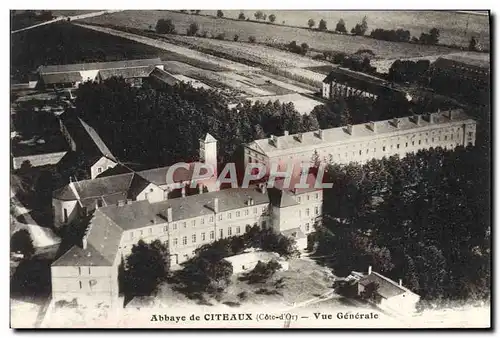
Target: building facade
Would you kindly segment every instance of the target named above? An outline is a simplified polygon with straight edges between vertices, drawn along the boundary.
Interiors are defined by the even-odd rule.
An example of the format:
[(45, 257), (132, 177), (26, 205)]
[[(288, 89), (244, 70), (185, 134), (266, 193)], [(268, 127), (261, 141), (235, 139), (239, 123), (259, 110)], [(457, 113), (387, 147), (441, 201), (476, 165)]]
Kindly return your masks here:
[(461, 110), (452, 110), (424, 115), (418, 115), (368, 123), (328, 129), (292, 135), (287, 132), (282, 136), (273, 136), (269, 138), (257, 140), (245, 145), (244, 157), (245, 165), (252, 163), (262, 163), (270, 167), (274, 162), (280, 170), (287, 170), (289, 165), (298, 166), (302, 163), (310, 163), (316, 159), (323, 162), (345, 164), (352, 162), (364, 163), (370, 160), (397, 155), (404, 157), (406, 154), (436, 147), (441, 147), (445, 149), (452, 149), (458, 146), (474, 146), (476, 137), (476, 121), (472, 119)]

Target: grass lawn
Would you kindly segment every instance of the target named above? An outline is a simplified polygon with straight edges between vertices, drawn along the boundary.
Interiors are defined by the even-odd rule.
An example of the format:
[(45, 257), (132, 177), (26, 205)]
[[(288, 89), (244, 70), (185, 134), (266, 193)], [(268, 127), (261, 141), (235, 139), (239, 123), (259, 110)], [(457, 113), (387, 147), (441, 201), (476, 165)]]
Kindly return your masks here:
[[(208, 296), (202, 301), (195, 299), (190, 299), (175, 290), (175, 285), (167, 284), (160, 285), (160, 290), (157, 296), (161, 303), (168, 305), (168, 307), (189, 307), (195, 305), (207, 306), (208, 307), (221, 305), (225, 305), (231, 307), (249, 307), (262, 306), (272, 304), (286, 308), (291, 306), (295, 303), (302, 302), (317, 297), (326, 292), (330, 291), (332, 283), (324, 267), (318, 266), (315, 261), (304, 259), (294, 259), (289, 261), (289, 271), (279, 271), (267, 281), (263, 283), (250, 284), (246, 281), (240, 281), (241, 274), (236, 274), (232, 276), (231, 284), (229, 285), (221, 296), (216, 298)], [(240, 296), (243, 292), (247, 296)]]

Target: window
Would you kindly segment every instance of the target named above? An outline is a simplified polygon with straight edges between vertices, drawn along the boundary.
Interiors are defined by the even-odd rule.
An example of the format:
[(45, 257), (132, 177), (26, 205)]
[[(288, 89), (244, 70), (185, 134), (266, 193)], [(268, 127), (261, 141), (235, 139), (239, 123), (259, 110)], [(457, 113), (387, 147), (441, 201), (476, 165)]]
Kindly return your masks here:
[(445, 135), (444, 138), (445, 142), (448, 138), (447, 135)]
[(310, 229), (310, 227), (309, 223), (306, 223), (306, 231), (307, 233)]
[(186, 222), (184, 222), (182, 223), (184, 228), (186, 228)]
[(428, 143), (428, 139), (426, 137), (425, 142), (427, 145)]
[(318, 215), (319, 213), (319, 209), (317, 205), (315, 208), (315, 215)]
[(300, 204), (301, 200), (301, 197), (299, 196), (297, 198), (297, 200)]
[(80, 280), (79, 283), (80, 289), (82, 289), (82, 282)]
[(98, 173), (101, 173), (102, 172), (102, 168), (100, 167), (98, 167), (97, 170)]
[(240, 226), (237, 226), (236, 229), (236, 234), (240, 234), (241, 230)]
[(178, 240), (179, 239), (175, 238), (173, 240), (173, 245), (176, 246), (178, 245)]
[(416, 145), (415, 144), (415, 143), (416, 142), (412, 141), (412, 146)]
[(204, 218), (201, 218), (201, 221), (200, 221), (203, 226), (204, 223)]
[(468, 132), (468, 136), (471, 137), (473, 136), (473, 132)]
[(134, 234), (132, 231), (130, 234), (130, 239), (133, 239), (134, 238)]
[(187, 245), (187, 236), (184, 236), (183, 239), (183, 245)]
[(210, 240), (214, 240), (215, 239), (215, 235), (214, 231), (210, 231)]
[(206, 240), (206, 237), (204, 232), (202, 233), (201, 234), (201, 240), (204, 241)]
[(81, 275), (81, 267), (78, 267), (79, 275)]
[(249, 215), (249, 211), (247, 208), (244, 213), (246, 217), (247, 216)]
[(218, 219), (221, 220), (223, 219), (222, 214), (219, 214), (219, 215)]
[(63, 215), (64, 219), (64, 222), (67, 223), (68, 221), (68, 213), (66, 208), (64, 208), (63, 211), (64, 217)]
[(153, 188), (149, 188), (151, 189), (148, 191), (153, 192)]
[(236, 217), (240, 217), (240, 211), (237, 211), (236, 213)]
[(315, 193), (315, 199), (318, 200), (319, 198), (319, 193)]
[(91, 268), (89, 266), (88, 270), (89, 276), (91, 273)]
[(228, 212), (228, 219), (231, 219), (232, 217), (231, 212)]
[(309, 216), (309, 212), (310, 212), (309, 208), (306, 208), (306, 212), (305, 210), (306, 216)]
[(421, 145), (421, 140), (420, 141), (419, 139), (418, 144)]
[(397, 144), (397, 149), (401, 148), (400, 147), (400, 144)]
[(257, 208), (254, 208), (253, 211), (254, 214), (257, 214)]
[(193, 234), (192, 237), (192, 243), (196, 243), (196, 234)]
[(194, 227), (196, 226), (196, 220), (192, 220), (191, 223), (193, 228)]
[(144, 235), (143, 234), (143, 230), (140, 230), (140, 236)]
[(405, 147), (408, 147), (408, 142), (406, 142)]
[(168, 231), (168, 226), (164, 226), (163, 231), (166, 232)]
[(231, 236), (232, 234), (232, 229), (230, 226), (228, 229), (228, 236)]
[(384, 145), (383, 147), (383, 151), (386, 151), (386, 147)]
[(152, 234), (152, 228), (149, 228), (149, 234)]
[(306, 196), (308, 201), (310, 200), (310, 196), (308, 195)]
[(224, 237), (223, 233), (223, 229), (220, 229), (220, 238), (223, 238)]
[(173, 225), (173, 230), (177, 230), (177, 225), (175, 222)]
[(362, 152), (363, 151), (359, 150), (359, 155), (363, 154), (362, 153)]
[(213, 222), (214, 220), (213, 216), (210, 216), (209, 218), (209, 222)]

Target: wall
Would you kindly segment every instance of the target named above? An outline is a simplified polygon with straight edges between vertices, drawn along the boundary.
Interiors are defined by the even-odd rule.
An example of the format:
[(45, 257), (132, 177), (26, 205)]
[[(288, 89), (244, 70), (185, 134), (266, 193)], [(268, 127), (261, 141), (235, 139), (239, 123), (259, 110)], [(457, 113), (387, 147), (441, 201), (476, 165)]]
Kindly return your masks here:
[(163, 201), (165, 196), (164, 191), (164, 190), (157, 186), (151, 183), (142, 191), (137, 195), (136, 200), (147, 200), (152, 203), (157, 202)]
[[(52, 202), (54, 217), (54, 226), (59, 229), (63, 225), (69, 223), (76, 218), (77, 218), (79, 210), (78, 206), (78, 202), (76, 200), (68, 201), (64, 201), (53, 198)], [(64, 220), (64, 209), (67, 209), (68, 220), (66, 223)]]
[(80, 74), (82, 78), (82, 82), (90, 81), (94, 81), (96, 78), (98, 74), (99, 70), (89, 70), (85, 71), (80, 71)]
[(35, 167), (49, 165), (53, 165), (59, 163), (62, 158), (66, 155), (67, 151), (59, 152), (41, 154), (16, 157), (13, 158), (13, 169), (19, 169), (24, 161), (29, 161), (32, 166)]
[(114, 167), (118, 164), (108, 158), (103, 156), (97, 162), (92, 165), (90, 169), (91, 171), (91, 176), (90, 174), (91, 179), (95, 179), (98, 175), (109, 169)]

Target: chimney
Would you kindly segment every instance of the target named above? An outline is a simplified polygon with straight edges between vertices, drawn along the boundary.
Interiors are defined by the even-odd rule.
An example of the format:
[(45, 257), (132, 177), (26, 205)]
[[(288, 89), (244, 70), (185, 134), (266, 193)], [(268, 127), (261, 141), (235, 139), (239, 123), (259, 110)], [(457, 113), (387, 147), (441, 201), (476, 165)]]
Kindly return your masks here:
[(369, 123), (368, 121), (367, 128), (369, 129), (375, 133), (376, 131), (376, 123), (372, 121), (370, 121)]
[(284, 131), (284, 136), (288, 136), (289, 135), (289, 131), (287, 130)]
[(172, 212), (172, 208), (170, 206), (167, 210), (167, 220), (168, 222), (172, 222), (173, 220)]
[(392, 121), (393, 126), (397, 128), (399, 127), (400, 120), (398, 118), (394, 118)]
[(219, 212), (219, 200), (218, 198), (214, 198), (214, 212), (217, 213)]
[(345, 129), (346, 133), (350, 135), (352, 135), (353, 130), (352, 129), (352, 125), (348, 124)]
[(399, 286), (403, 286), (402, 283), (402, 279), (399, 279)]
[(368, 275), (371, 275), (372, 271), (372, 268), (371, 264), (368, 268)]
[(296, 137), (295, 137), (298, 142), (302, 142), (303, 137), (302, 133), (300, 133), (296, 134)]
[(421, 115), (412, 115), (414, 116), (410, 117), (410, 120), (417, 125), (420, 125), (421, 121)]
[(87, 236), (84, 236), (82, 239), (82, 246), (85, 251), (87, 248)]
[(426, 115), (426, 119), (430, 124), (434, 123), (434, 114), (430, 113)]
[(317, 134), (319, 139), (323, 139), (323, 131), (322, 129), (318, 129), (318, 130)]

